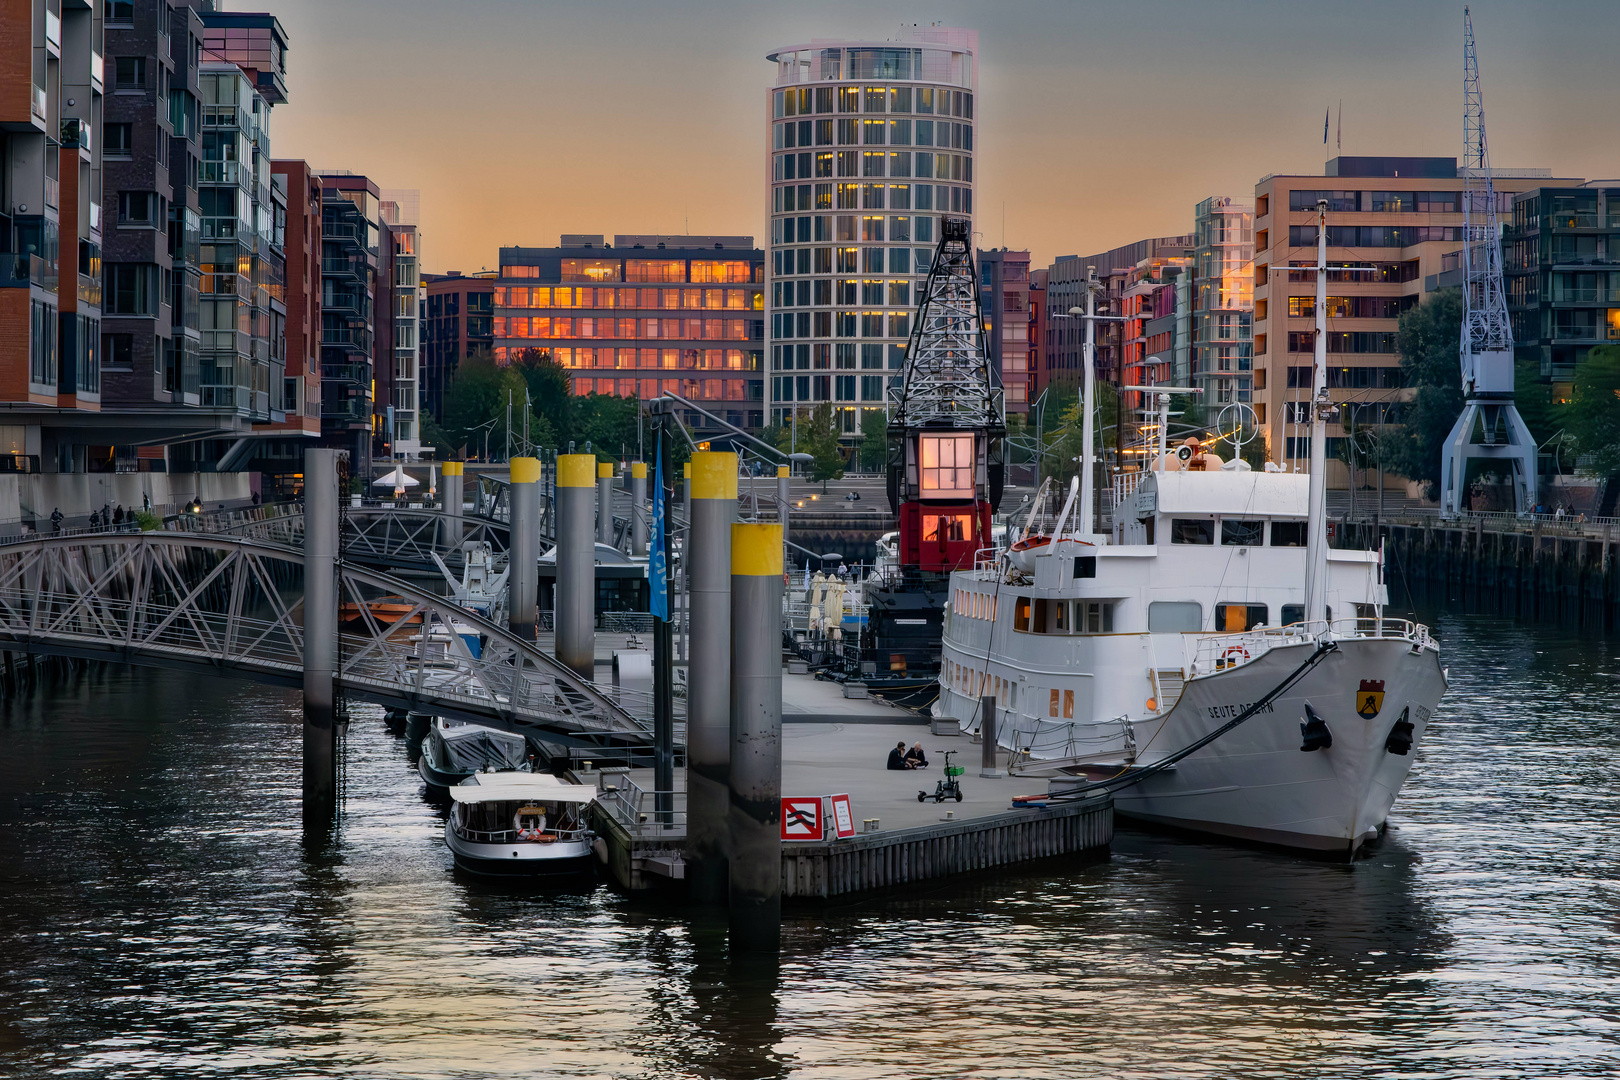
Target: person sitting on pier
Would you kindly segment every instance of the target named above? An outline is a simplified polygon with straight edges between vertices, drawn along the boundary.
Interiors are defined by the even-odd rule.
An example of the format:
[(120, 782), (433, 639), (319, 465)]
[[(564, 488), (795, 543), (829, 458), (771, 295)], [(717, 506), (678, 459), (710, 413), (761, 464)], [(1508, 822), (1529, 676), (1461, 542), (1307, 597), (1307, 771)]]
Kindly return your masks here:
[(924, 769), (928, 767), (928, 761), (920, 742), (916, 742), (905, 754), (905, 760), (909, 763), (908, 767), (916, 769)]
[(908, 759), (906, 745), (902, 739), (894, 749), (890, 751), (887, 763), (887, 770), (903, 771), (917, 768), (916, 764)]

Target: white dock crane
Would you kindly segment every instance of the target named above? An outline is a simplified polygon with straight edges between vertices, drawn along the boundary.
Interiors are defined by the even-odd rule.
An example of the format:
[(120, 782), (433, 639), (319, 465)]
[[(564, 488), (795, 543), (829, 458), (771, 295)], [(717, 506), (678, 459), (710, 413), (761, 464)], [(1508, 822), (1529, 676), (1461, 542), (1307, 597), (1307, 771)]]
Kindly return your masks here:
[(1496, 195), (1491, 176), (1471, 14), (1465, 6), (1464, 145), (1464, 311), (1459, 348), (1465, 406), (1444, 445), (1441, 476), (1441, 515), (1451, 517), (1464, 508), (1468, 461), (1479, 458), (1507, 468), (1514, 490), (1516, 512), (1530, 513), (1537, 500), (1537, 446), (1513, 402), (1514, 384), (1513, 342), (1502, 272), (1501, 242)]

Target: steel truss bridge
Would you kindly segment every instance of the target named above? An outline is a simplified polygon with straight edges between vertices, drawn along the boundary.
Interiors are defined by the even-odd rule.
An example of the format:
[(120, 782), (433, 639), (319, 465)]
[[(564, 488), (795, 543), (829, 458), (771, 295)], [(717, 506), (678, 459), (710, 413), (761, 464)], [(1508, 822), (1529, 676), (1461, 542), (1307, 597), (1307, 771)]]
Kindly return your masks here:
[[(46, 538), (0, 547), (0, 650), (161, 667), (291, 687), (303, 686), (303, 551), (285, 544), (213, 534), (156, 531)], [(502, 627), (415, 586), (347, 562), (337, 569), (340, 618), (336, 687), (341, 694), (390, 708), (463, 719), (569, 746), (637, 748), (651, 745), (651, 724), (630, 715), (603, 691)], [(477, 657), (451, 625), (476, 628), (483, 644)], [(372, 605), (385, 597), (391, 605), (384, 622)]]

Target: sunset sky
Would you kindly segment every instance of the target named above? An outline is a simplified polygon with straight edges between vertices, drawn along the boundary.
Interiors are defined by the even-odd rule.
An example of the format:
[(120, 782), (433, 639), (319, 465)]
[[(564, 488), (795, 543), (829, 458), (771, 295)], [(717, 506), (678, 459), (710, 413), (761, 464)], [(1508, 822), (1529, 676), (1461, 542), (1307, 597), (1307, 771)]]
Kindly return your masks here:
[[(818, 3), (617, 0), (228, 0), (228, 10), (271, 10), (287, 30), (289, 103), (274, 110), (273, 154), (368, 174), (384, 188), (419, 188), (425, 270), (494, 268), (501, 244), (556, 245), (560, 232), (765, 234), (765, 92), (775, 76), (767, 51), (818, 37), (885, 39), (912, 22), (971, 27), (980, 34), (977, 160), (979, 245), (1031, 248), (1038, 266), (1061, 254), (1089, 254), (1138, 239), (1190, 230), (1194, 203), (1210, 194), (1252, 195), (1254, 182), (1267, 173), (1317, 172), (1335, 149), (1322, 146), (1322, 113), (1343, 101), (1343, 154), (1456, 156), (1461, 139), (1462, 4), (1429, 0), (1357, 0), (1329, 5), (1295, 0), (1199, 0), (943, 2), (925, 6), (868, 0)], [(1615, 0), (1486, 0), (1473, 4), (1493, 165), (1551, 167), (1558, 176), (1620, 177), (1620, 81), (1614, 77), (1620, 6)]]

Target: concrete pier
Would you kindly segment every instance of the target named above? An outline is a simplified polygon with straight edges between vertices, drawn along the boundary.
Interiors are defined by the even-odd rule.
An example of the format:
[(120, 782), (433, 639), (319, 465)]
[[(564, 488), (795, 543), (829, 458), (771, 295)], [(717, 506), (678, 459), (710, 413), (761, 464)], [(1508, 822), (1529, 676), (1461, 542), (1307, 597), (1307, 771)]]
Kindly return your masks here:
[(508, 588), (508, 610), (509, 626), (513, 633), (525, 641), (536, 641), (538, 625), (538, 569), (540, 530), (540, 463), (536, 458), (520, 457), (510, 461), (510, 544)]
[(693, 902), (714, 906), (729, 903), (727, 857), (729, 824), (731, 596), (731, 527), (736, 510), (738, 465), (736, 453), (699, 451), (691, 460), (690, 528), (684, 550), (690, 609), (690, 644), (687, 701), (688, 773), (688, 877)]
[(729, 915), (732, 947), (738, 951), (775, 953), (780, 946), (781, 884), (780, 802), (782, 769), (782, 682), (780, 618), (783, 585), (782, 530), (779, 524), (738, 524), (731, 525), (731, 634)]
[(305, 498), (303, 728), (303, 814), (306, 827), (323, 828), (332, 821), (336, 810), (336, 749), (334, 715), (334, 682), (338, 646), (336, 562), (339, 548), (337, 449), (309, 449), (304, 452)]
[(597, 519), (596, 542), (612, 545), (614, 541), (613, 497), (615, 467), (607, 463), (600, 463), (597, 469)]
[(555, 602), (554, 607), (555, 653), (559, 660), (586, 680), (595, 678), (595, 569), (593, 485), (597, 462), (592, 454), (567, 454), (558, 457), (556, 484), (557, 533)]
[(631, 464), (630, 487), (631, 519), (631, 555), (644, 558), (648, 553), (649, 539), (648, 468), (645, 462), (636, 462)]

